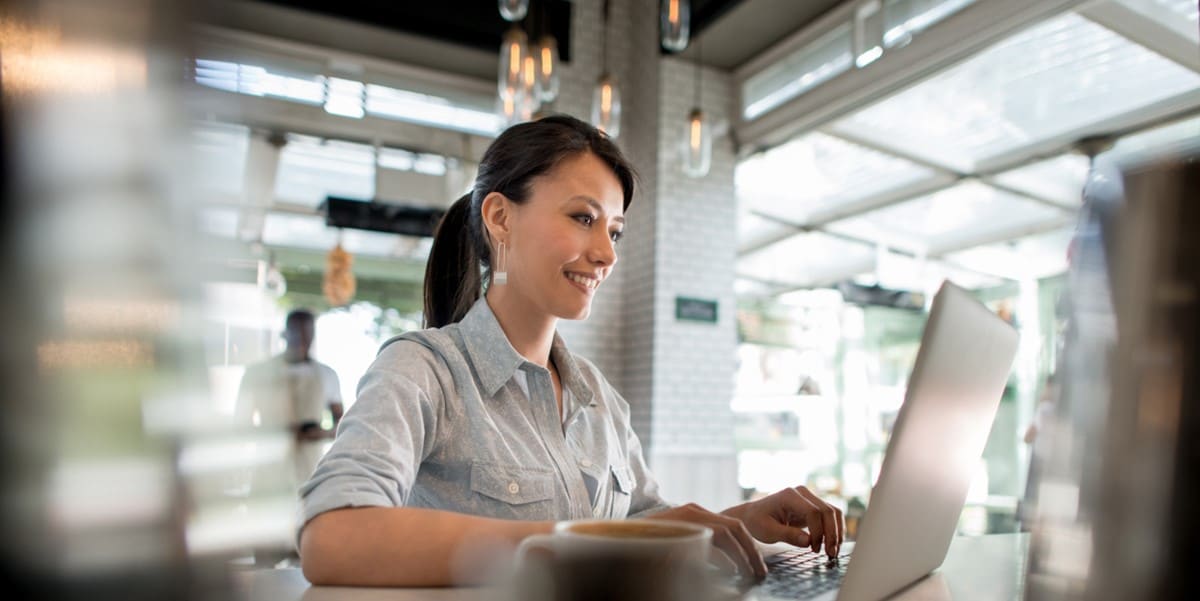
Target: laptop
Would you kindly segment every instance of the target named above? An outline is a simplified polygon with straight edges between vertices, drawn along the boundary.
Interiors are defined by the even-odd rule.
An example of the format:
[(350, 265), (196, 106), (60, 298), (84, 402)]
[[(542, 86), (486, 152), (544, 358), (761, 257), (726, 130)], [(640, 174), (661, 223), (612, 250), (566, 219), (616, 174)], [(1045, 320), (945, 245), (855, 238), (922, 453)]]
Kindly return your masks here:
[(959, 287), (946, 280), (934, 298), (903, 404), (898, 414), (866, 517), (860, 526), (856, 542), (845, 546), (846, 555), (831, 563), (823, 553), (795, 549), (765, 558), (770, 571), (766, 580), (750, 591), (755, 599), (814, 599), (822, 601), (879, 601), (920, 580), (942, 564), (954, 536), (976, 463), (982, 454), (1018, 347), (1017, 331)]

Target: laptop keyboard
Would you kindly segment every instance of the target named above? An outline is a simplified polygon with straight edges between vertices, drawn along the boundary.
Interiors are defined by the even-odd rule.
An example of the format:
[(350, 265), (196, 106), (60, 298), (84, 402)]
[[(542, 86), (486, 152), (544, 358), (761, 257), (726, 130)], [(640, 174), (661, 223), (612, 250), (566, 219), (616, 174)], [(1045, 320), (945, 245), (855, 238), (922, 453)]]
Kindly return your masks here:
[(849, 563), (849, 553), (844, 553), (833, 563), (825, 554), (818, 554), (803, 550), (793, 550), (784, 552), (766, 559), (768, 574), (765, 580), (759, 585), (759, 589), (775, 596), (801, 599), (808, 598), (839, 587)]

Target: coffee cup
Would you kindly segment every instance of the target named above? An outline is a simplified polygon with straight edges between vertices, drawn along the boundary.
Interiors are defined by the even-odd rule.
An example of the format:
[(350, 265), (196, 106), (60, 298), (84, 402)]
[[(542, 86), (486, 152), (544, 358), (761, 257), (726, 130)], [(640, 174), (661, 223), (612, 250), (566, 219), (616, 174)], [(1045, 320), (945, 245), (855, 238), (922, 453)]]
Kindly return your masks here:
[(518, 572), (514, 585), (514, 597), (543, 601), (620, 599), (631, 601), (649, 600), (702, 599), (708, 597), (711, 570), (708, 565), (713, 534), (711, 529), (694, 523), (661, 520), (632, 519), (628, 520), (587, 520), (558, 522), (551, 534), (536, 535), (526, 538), (517, 549)]

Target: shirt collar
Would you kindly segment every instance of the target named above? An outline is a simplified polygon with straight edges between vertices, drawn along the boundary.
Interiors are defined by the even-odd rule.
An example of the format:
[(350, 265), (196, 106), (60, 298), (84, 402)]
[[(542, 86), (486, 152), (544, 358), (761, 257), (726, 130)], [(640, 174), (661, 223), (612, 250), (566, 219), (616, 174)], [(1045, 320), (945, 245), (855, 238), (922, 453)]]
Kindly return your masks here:
[[(485, 297), (480, 297), (459, 324), (465, 346), (478, 375), (482, 390), (488, 397), (494, 397), (499, 389), (512, 378), (517, 369), (529, 362), (514, 349), (501, 328)], [(558, 369), (563, 383), (579, 405), (594, 405), (594, 392), (586, 385), (578, 366), (557, 330), (552, 341), (551, 356)]]

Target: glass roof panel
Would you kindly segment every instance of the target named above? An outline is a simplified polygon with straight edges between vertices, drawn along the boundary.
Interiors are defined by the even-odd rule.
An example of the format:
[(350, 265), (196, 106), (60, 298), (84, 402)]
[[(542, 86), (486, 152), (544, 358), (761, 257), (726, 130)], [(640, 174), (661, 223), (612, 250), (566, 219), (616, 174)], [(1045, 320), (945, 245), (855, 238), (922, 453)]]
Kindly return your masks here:
[(1012, 279), (1035, 279), (1063, 273), (1067, 270), (1068, 248), (1074, 234), (1073, 226), (1060, 229), (1003, 243), (986, 245), (947, 255), (946, 260), (971, 269)]
[(875, 250), (866, 245), (846, 241), (830, 235), (815, 232), (796, 235), (739, 259), (737, 269), (738, 275), (762, 281), (793, 285), (798, 287), (828, 283), (830, 278), (840, 278), (857, 272), (873, 264)]
[(1064, 211), (1004, 192), (978, 182), (969, 181), (943, 191), (831, 224), (827, 228), (834, 232), (876, 242), (885, 246), (907, 250), (920, 254), (937, 252), (941, 249), (967, 244), (972, 240), (984, 238), (1025, 226), (1034, 226), (1065, 216)]
[(970, 172), (979, 161), (1055, 136), (1072, 132), (1200, 88), (1200, 75), (1071, 12), (1034, 26), (909, 89), (855, 113), (836, 123), (832, 127), (959, 170)]
[(740, 249), (751, 248), (762, 244), (790, 232), (795, 232), (796, 229), (745, 211), (738, 213), (738, 245)]
[(327, 251), (337, 244), (337, 229), (327, 227), (323, 217), (318, 215), (306, 215), (275, 212), (267, 212), (263, 228), (263, 243), (267, 245), (320, 250)]
[[(194, 161), (190, 171), (194, 184), (206, 193), (198, 195), (202, 198), (219, 199), (221, 194), (230, 196), (225, 200), (240, 201), (243, 189), (250, 131), (246, 126), (212, 122), (195, 124), (191, 129), (191, 148)], [(211, 196), (210, 192), (218, 193)]]
[(794, 51), (758, 73), (748, 78), (742, 86), (744, 100), (743, 118), (751, 120), (839, 74), (851, 68), (853, 57), (850, 25), (846, 24), (835, 28), (820, 38)]
[(356, 199), (369, 200), (375, 195), (375, 157), (373, 148), (366, 145), (335, 141), (323, 143), (312, 139), (289, 136), (289, 143), (282, 149), (276, 183), (275, 198), (279, 201), (315, 209), (329, 194)]
[(930, 299), (944, 280), (948, 279), (967, 289), (977, 289), (995, 286), (1004, 282), (1002, 278), (981, 273), (936, 260), (921, 259), (892, 253), (885, 253), (877, 256), (877, 263), (871, 270), (862, 272), (852, 277), (856, 284), (871, 286), (876, 285), (893, 290), (905, 290), (913, 292), (924, 292)]
[(819, 132), (813, 132), (743, 161), (735, 169), (735, 189), (741, 208), (780, 217), (792, 224), (805, 224), (843, 206), (895, 188), (933, 177), (934, 172), (905, 160), (859, 146)]
[(1188, 38), (1194, 43), (1200, 42), (1200, 30), (1196, 29), (1200, 21), (1200, 5), (1194, 0), (1118, 0), (1123, 4), (1155, 20), (1175, 32)]
[(1120, 162), (1141, 162), (1164, 156), (1200, 151), (1200, 116), (1121, 138), (1109, 152), (1100, 156)]
[(1078, 208), (1082, 202), (1082, 191), (1088, 170), (1088, 159), (1082, 155), (1068, 154), (1002, 173), (993, 178), (996, 182), (1034, 196), (1055, 202), (1069, 208)]

